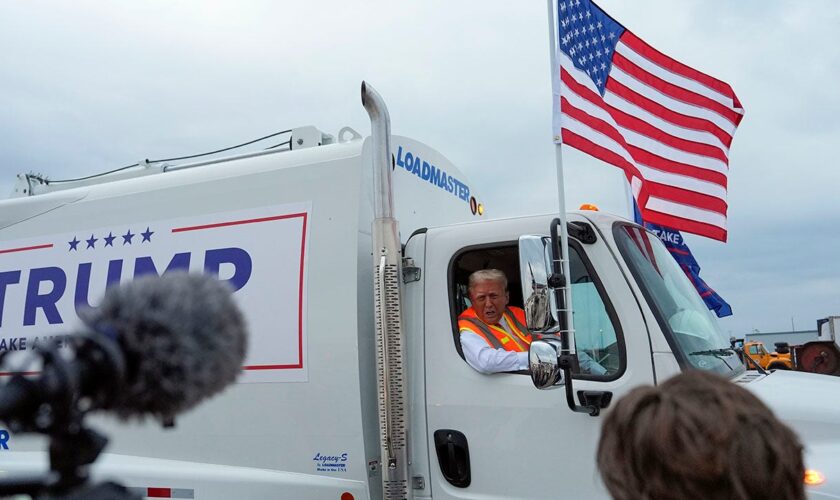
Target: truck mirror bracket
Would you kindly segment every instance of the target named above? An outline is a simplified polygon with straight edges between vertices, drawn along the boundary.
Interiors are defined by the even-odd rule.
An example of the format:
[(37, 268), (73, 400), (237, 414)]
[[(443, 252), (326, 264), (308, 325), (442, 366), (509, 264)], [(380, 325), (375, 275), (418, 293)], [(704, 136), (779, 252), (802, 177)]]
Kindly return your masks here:
[(404, 258), (402, 268), (402, 279), (404, 284), (419, 281), (421, 278), (421, 268), (414, 265), (414, 260), (411, 258)]
[(597, 237), (593, 227), (589, 224), (582, 222), (567, 222), (567, 228), (569, 236), (573, 237), (582, 243), (587, 244), (593, 244), (597, 242)]

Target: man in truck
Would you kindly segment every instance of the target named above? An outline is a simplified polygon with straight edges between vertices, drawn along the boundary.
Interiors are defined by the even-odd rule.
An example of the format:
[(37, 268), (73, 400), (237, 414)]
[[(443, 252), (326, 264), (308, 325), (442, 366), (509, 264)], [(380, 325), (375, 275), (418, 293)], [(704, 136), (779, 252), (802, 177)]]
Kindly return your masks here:
[[(471, 306), (460, 314), (458, 320), (459, 336), (464, 357), (470, 366), (483, 374), (528, 370), (528, 351), (531, 341), (531, 333), (527, 330), (525, 314), (521, 308), (509, 305), (508, 281), (504, 273), (497, 269), (483, 269), (472, 273), (469, 277), (468, 290)], [(583, 352), (579, 351), (578, 355), (581, 368), (583, 372), (601, 375), (607, 371)]]
[(528, 349), (531, 339), (530, 333), (525, 326), (525, 315), (522, 309), (514, 306), (508, 307), (509, 297), (507, 289), (507, 279), (504, 273), (497, 269), (484, 269), (472, 273), (469, 278), (468, 289), (471, 306), (459, 315), (458, 325), (461, 344), (465, 359), (470, 366), (482, 373), (508, 372), (528, 369)]

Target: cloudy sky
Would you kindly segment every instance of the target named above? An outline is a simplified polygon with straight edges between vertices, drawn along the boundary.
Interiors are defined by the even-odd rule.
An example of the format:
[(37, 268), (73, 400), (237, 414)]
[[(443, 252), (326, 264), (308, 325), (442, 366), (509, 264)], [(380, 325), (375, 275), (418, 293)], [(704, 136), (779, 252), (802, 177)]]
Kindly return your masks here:
[[(314, 125), (331, 134), (348, 125), (366, 134), (370, 125), (358, 97), (359, 82), (369, 80), (389, 103), (394, 133), (411, 136), (438, 148), (467, 174), (495, 217), (557, 210), (553, 143), (551, 139), (551, 100), (547, 9), (545, 1), (261, 1), (23, 2), (0, 2), (0, 191), (10, 192), (16, 172), (36, 171), (57, 179), (93, 174), (146, 159), (188, 155), (227, 146), (295, 126)], [(836, 0), (600, 0), (599, 5), (633, 32), (672, 57), (730, 83), (747, 111), (731, 148), (728, 244), (688, 235), (687, 240), (704, 270), (701, 275), (732, 305), (735, 315), (720, 322), (732, 334), (815, 328), (815, 319), (840, 312), (840, 170), (831, 152), (840, 138), (840, 99), (835, 87), (840, 75), (840, 52), (832, 36), (840, 25), (840, 3)], [(590, 201), (607, 210), (625, 215), (627, 206), (619, 170), (564, 149), (568, 208)]]

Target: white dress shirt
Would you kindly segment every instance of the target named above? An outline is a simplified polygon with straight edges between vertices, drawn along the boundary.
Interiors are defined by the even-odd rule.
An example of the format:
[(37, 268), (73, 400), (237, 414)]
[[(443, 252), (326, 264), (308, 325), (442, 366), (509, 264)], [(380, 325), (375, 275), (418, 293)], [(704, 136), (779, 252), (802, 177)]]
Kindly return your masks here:
[[(484, 338), (470, 331), (460, 331), (460, 340), (464, 357), (470, 366), (481, 373), (486, 374), (501, 372), (509, 372), (529, 369), (529, 363), (528, 352), (516, 352), (490, 346)], [(580, 368), (582, 373), (601, 375), (606, 374), (606, 370), (596, 362), (595, 362), (585, 351), (577, 351)], [(500, 324), (508, 333), (513, 334), (503, 315)]]
[[(460, 340), (465, 359), (471, 367), (484, 374), (515, 371), (528, 369), (528, 352), (515, 352), (490, 346), (481, 336), (469, 331), (461, 331)], [(499, 324), (508, 332), (512, 332), (503, 316)]]

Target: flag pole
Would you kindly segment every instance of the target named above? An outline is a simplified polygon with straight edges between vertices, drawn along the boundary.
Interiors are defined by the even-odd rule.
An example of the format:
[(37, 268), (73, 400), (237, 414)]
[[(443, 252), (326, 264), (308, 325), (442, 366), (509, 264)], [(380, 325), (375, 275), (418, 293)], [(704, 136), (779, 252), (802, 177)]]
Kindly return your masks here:
[[(560, 245), (563, 258), (561, 264), (563, 273), (566, 278), (566, 284), (563, 291), (564, 292), (565, 310), (559, 312), (566, 318), (565, 324), (568, 334), (564, 336), (568, 343), (562, 347), (569, 349), (569, 353), (575, 353), (573, 317), (571, 312), (572, 308), (571, 284), (568, 282), (571, 278), (569, 262), (568, 230), (565, 200), (564, 177), (562, 155), (562, 144), (555, 142), (555, 157), (560, 227)], [(556, 51), (557, 47), (556, 40), (556, 25), (555, 18), (556, 12), (554, 0), (547, 0), (547, 5), (549, 28), (550, 58), (551, 68), (552, 96), (555, 124), (559, 124), (560, 103), (559, 95), (555, 95), (555, 90), (559, 89), (560, 77)], [(560, 135), (559, 126), (556, 131)], [(564, 322), (561, 321), (561, 329)]]
[[(557, 64), (556, 47), (556, 26), (555, 17), (554, 0), (547, 0), (549, 28), (550, 55), (552, 92), (552, 97), (556, 118), (559, 114), (561, 105), (558, 99), (555, 98), (554, 92), (559, 82), (559, 69)], [(565, 199), (562, 156), (561, 144), (558, 144), (555, 139), (555, 160), (557, 173), (558, 193), (558, 199), (561, 216), (564, 222), (563, 231), (565, 235)]]

